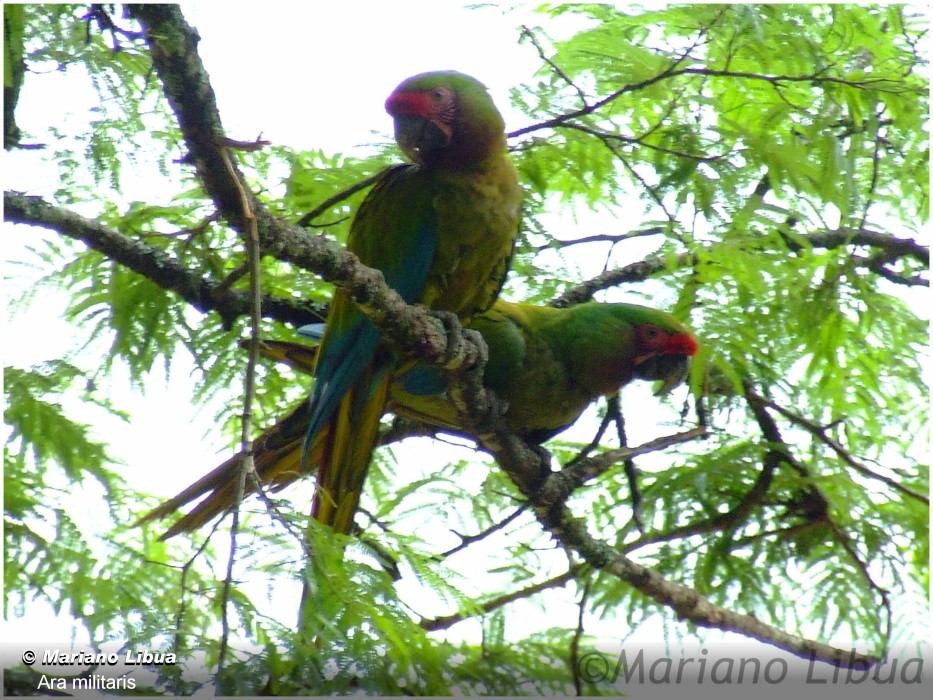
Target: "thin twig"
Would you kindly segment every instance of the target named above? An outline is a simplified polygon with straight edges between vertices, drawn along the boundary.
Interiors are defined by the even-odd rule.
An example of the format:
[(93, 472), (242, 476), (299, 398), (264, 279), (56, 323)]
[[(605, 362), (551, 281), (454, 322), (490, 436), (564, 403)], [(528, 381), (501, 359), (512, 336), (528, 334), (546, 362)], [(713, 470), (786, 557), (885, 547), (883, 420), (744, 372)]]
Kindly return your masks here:
[(844, 462), (860, 473), (870, 478), (881, 482), (909, 497), (929, 505), (930, 501), (928, 496), (907, 487), (894, 479), (878, 473), (856, 460), (845, 447), (826, 433), (825, 429), (808, 419), (751, 390), (750, 394), (765, 405), (774, 410), (795, 424), (805, 429), (837, 453)]
[(706, 428), (697, 427), (683, 432), (654, 439), (637, 446), (616, 448), (580, 461), (573, 466), (552, 475), (547, 486), (537, 494), (536, 505), (550, 507), (563, 503), (575, 489), (613, 467), (621, 461), (640, 455), (665, 449), (671, 446), (703, 438), (707, 435)]
[(241, 439), (243, 457), (240, 464), (233, 508), (233, 516), (230, 533), (230, 548), (228, 557), (226, 575), (223, 586), (221, 623), (222, 633), (218, 659), (218, 674), (223, 670), (228, 648), (230, 630), (228, 616), (237, 546), (236, 542), (239, 526), (239, 508), (245, 492), (247, 474), (255, 474), (252, 452), (252, 406), (255, 394), (256, 372), (260, 347), (261, 297), (259, 236), (247, 193), (237, 177), (229, 151), (225, 150), (225, 160), (232, 178), (236, 180), (239, 186), (243, 211), (243, 219), (246, 223), (245, 246), (250, 267), (249, 281), (250, 301), (250, 338), (247, 363), (245, 371)]
[(583, 680), (580, 673), (580, 663), (579, 646), (584, 633), (584, 621), (586, 609), (586, 605), (590, 592), (593, 579), (591, 577), (587, 577), (578, 602), (578, 616), (576, 628), (571, 641), (570, 650), (570, 662), (576, 694), (579, 697), (583, 695)]
[(638, 136), (626, 136), (601, 129), (573, 122), (558, 124), (555, 128), (569, 129), (581, 132), (607, 142), (616, 142), (627, 145), (638, 145), (644, 148), (681, 158), (702, 163), (710, 163), (719, 161), (732, 153), (709, 155), (689, 153), (673, 149), (654, 143), (643, 141), (646, 135)]
[(736, 506), (725, 513), (718, 514), (708, 520), (688, 524), (665, 531), (642, 536), (621, 548), (627, 554), (647, 545), (687, 538), (697, 535), (732, 529), (746, 518), (755, 506), (761, 504), (768, 493), (778, 461), (766, 455), (762, 469), (753, 485)]
[(235, 140), (225, 136), (221, 140), (222, 144), (227, 148), (247, 152), (253, 152), (258, 151), (271, 144), (271, 142), (262, 139), (261, 135), (254, 140), (250, 141)]
[(347, 199), (357, 192), (370, 186), (378, 180), (388, 168), (384, 168), (373, 175), (360, 181), (336, 194), (326, 200), (309, 212), (304, 215), (297, 223), (298, 226), (307, 227), (320, 215), (336, 204)]
[[(624, 471), (629, 488), (633, 521), (641, 534), (645, 532), (642, 503), (643, 499), (638, 482), (638, 472), (633, 457), (628, 457), (623, 461)], [(617, 394), (609, 399), (608, 411), (614, 414), (617, 430), (617, 435), (620, 446), (624, 448), (628, 447), (628, 443), (624, 417), (621, 411), (621, 405)]]
[(473, 535), (464, 535), (457, 532), (453, 531), (461, 540), (459, 544), (444, 552), (436, 556), (440, 559), (447, 558), (473, 544), (506, 527), (528, 509), (527, 503), (522, 503), (515, 511), (505, 518), (486, 529)]
[(554, 128), (565, 125), (571, 121), (591, 114), (626, 94), (644, 89), (662, 81), (683, 76), (696, 76), (721, 77), (765, 82), (777, 88), (786, 83), (834, 84), (861, 89), (872, 89), (882, 92), (894, 92), (891, 80), (883, 78), (860, 80), (849, 80), (837, 77), (824, 75), (830, 66), (813, 73), (798, 75), (769, 75), (742, 71), (720, 70), (702, 67), (676, 68), (684, 59), (684, 55), (664, 70), (653, 76), (639, 82), (626, 85), (603, 98), (584, 107), (513, 131), (506, 134), (510, 139), (541, 130)]
[(879, 112), (875, 115), (879, 123), (876, 127), (875, 137), (873, 142), (872, 165), (872, 174), (866, 196), (866, 200), (862, 212), (859, 228), (865, 228), (868, 217), (869, 210), (873, 203), (873, 198), (876, 192), (880, 174), (880, 170), (882, 139), (880, 132), (881, 126), (880, 127), (881, 116), (884, 112), (885, 108), (883, 102)]
[(570, 121), (593, 113), (625, 94), (643, 89), (663, 80), (687, 72), (687, 69), (678, 70), (678, 66), (685, 62), (692, 52), (700, 43), (701, 38), (705, 35), (709, 28), (719, 21), (725, 10), (718, 12), (706, 27), (701, 27), (692, 45), (688, 47), (663, 70), (659, 73), (640, 82), (626, 85), (600, 100), (592, 103), (587, 103), (582, 108), (533, 125), (516, 130), (507, 134), (509, 139), (543, 129), (552, 128)]
[(589, 105), (585, 94), (581, 88), (575, 84), (562, 68), (561, 68), (550, 58), (546, 54), (534, 33), (525, 25), (521, 25), (521, 37), (527, 37), (535, 48), (541, 60), (549, 66), (567, 85), (575, 90), (584, 109)]
[(616, 244), (637, 238), (665, 234), (669, 227), (664, 226), (652, 226), (647, 228), (616, 235), (608, 234), (596, 234), (569, 240), (551, 239), (548, 243), (535, 247), (535, 250), (540, 251), (551, 249), (559, 249), (582, 244), (605, 242)]
[(886, 655), (890, 645), (893, 627), (893, 611), (889, 591), (875, 581), (869, 569), (869, 565), (856, 550), (852, 538), (835, 523), (827, 517), (828, 526), (833, 533), (835, 539), (843, 548), (855, 564), (869, 588), (875, 591), (882, 598), (882, 605), (885, 611), (885, 620), (883, 638), (883, 649)]
[(435, 631), (447, 629), (455, 624), (478, 614), (483, 615), (494, 611), (512, 602), (530, 597), (548, 589), (562, 586), (574, 579), (584, 565), (577, 564), (561, 574), (545, 581), (494, 598), (462, 611), (449, 615), (423, 620), (419, 623), (420, 627), (428, 631)]
[(181, 574), (179, 582), (180, 593), (179, 602), (175, 617), (175, 632), (173, 636), (172, 651), (180, 656), (182, 652), (181, 645), (181, 638), (185, 614), (187, 610), (187, 599), (185, 595), (188, 577), (195, 561), (206, 549), (210, 540), (208, 536), (201, 544), (194, 554), (185, 563), (181, 569)]
[(601, 443), (604, 435), (614, 417), (611, 410), (607, 410), (598, 427), (596, 433), (589, 443), (585, 446), (571, 459), (563, 465), (563, 469), (572, 467), (590, 455)]
[(746, 381), (743, 384), (747, 402), (755, 417), (764, 437), (772, 447), (766, 455), (766, 460), (776, 459), (793, 469), (810, 482), (803, 497), (804, 516), (810, 521), (825, 523), (833, 533), (835, 540), (856, 564), (870, 588), (877, 592), (881, 598), (886, 614), (882, 657), (886, 655), (891, 636), (892, 622), (892, 610), (888, 592), (874, 581), (866, 563), (862, 561), (848, 534), (834, 522), (830, 515), (829, 500), (819, 487), (812, 483), (812, 478), (806, 467), (794, 458), (776, 423), (767, 410), (773, 402), (756, 391), (750, 382)]

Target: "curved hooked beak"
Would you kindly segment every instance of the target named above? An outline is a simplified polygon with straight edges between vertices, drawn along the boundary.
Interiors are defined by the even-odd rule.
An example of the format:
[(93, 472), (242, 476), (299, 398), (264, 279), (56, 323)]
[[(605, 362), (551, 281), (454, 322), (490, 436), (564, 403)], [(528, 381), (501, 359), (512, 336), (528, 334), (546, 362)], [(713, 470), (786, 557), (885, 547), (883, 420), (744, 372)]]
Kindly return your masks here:
[(452, 130), (450, 126), (433, 119), (415, 115), (402, 114), (394, 117), (395, 133), (396, 141), (408, 157), (416, 163), (422, 162), (422, 153), (442, 149), (448, 146), (452, 137)]
[(635, 371), (635, 377), (649, 381), (662, 381), (662, 385), (654, 392), (656, 396), (665, 395), (685, 380), (689, 373), (691, 358), (687, 355), (662, 354), (648, 357), (637, 365)]

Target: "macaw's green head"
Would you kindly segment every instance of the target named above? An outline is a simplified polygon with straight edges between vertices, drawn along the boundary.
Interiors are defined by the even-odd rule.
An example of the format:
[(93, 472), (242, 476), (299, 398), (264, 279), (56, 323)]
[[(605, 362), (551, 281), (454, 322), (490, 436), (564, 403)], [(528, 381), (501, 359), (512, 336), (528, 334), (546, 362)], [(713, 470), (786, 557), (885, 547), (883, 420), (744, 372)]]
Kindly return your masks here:
[(386, 100), (386, 110), (394, 119), (396, 141), (405, 154), (414, 162), (427, 167), (440, 167), (467, 168), (505, 150), (504, 123), (484, 85), (474, 78), (455, 71), (438, 71), (416, 75), (402, 82)]
[(659, 381), (663, 382), (656, 395), (665, 394), (685, 380), (689, 372), (691, 359), (698, 350), (697, 342), (684, 325), (667, 312), (634, 305), (628, 305), (627, 311), (634, 325), (635, 335), (634, 378), (650, 381)]

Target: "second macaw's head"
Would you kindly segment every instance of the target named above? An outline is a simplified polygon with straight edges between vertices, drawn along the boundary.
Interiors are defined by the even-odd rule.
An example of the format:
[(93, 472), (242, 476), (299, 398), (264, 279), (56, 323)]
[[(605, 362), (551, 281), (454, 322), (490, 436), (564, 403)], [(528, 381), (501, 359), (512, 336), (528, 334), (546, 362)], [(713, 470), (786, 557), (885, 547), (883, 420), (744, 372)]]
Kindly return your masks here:
[[(592, 335), (588, 341), (594, 345), (594, 357), (591, 380), (604, 382), (601, 393), (609, 393), (612, 389), (633, 379), (663, 382), (656, 394), (665, 394), (688, 377), (691, 357), (699, 350), (697, 342), (684, 325), (668, 312), (632, 304), (592, 304), (593, 311), (602, 317), (601, 323), (594, 323)], [(601, 345), (602, 351), (595, 350)]]
[(635, 378), (650, 381), (661, 381), (662, 385), (655, 391), (656, 395), (663, 395), (668, 393), (686, 379), (689, 373), (691, 358), (697, 351), (696, 341), (688, 334), (674, 334), (669, 336), (666, 345), (660, 353), (649, 355), (635, 365)]
[(458, 169), (468, 169), (480, 164), (488, 158), (502, 154), (506, 149), (504, 122), (483, 84), (471, 77), (455, 71), (438, 71), (416, 75), (402, 82), (386, 100), (386, 110), (393, 117), (396, 141), (405, 154), (414, 162), (427, 167)]

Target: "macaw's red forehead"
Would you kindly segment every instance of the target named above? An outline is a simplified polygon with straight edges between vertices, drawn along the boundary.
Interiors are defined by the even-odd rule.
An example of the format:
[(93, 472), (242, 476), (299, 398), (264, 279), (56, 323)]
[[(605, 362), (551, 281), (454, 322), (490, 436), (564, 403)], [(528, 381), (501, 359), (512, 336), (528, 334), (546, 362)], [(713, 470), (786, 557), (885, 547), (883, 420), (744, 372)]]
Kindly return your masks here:
[(689, 333), (683, 332), (670, 334), (664, 346), (664, 351), (666, 354), (677, 355), (694, 356), (698, 350), (698, 345), (695, 339)]
[(432, 104), (429, 93), (424, 91), (401, 91), (398, 89), (390, 95), (385, 104), (386, 111), (393, 117), (397, 116), (410, 115), (422, 116), (428, 114)]
[(408, 78), (398, 85), (386, 101), (386, 109), (391, 116), (408, 115), (424, 115), (431, 105), (430, 96), (434, 89), (441, 87), (451, 90), (456, 93), (466, 91), (472, 93), (481, 94), (486, 92), (485, 86), (475, 78), (457, 71), (446, 70), (422, 73)]
[(607, 305), (611, 312), (626, 322), (639, 326), (653, 326), (664, 332), (665, 336), (659, 347), (664, 354), (694, 356), (698, 350), (698, 343), (687, 328), (670, 313), (657, 309), (634, 304), (618, 303)]
[(457, 91), (462, 89), (473, 88), (485, 89), (482, 83), (471, 76), (452, 70), (443, 70), (422, 73), (408, 78), (400, 83), (393, 92), (419, 92), (428, 91), (441, 86)]

